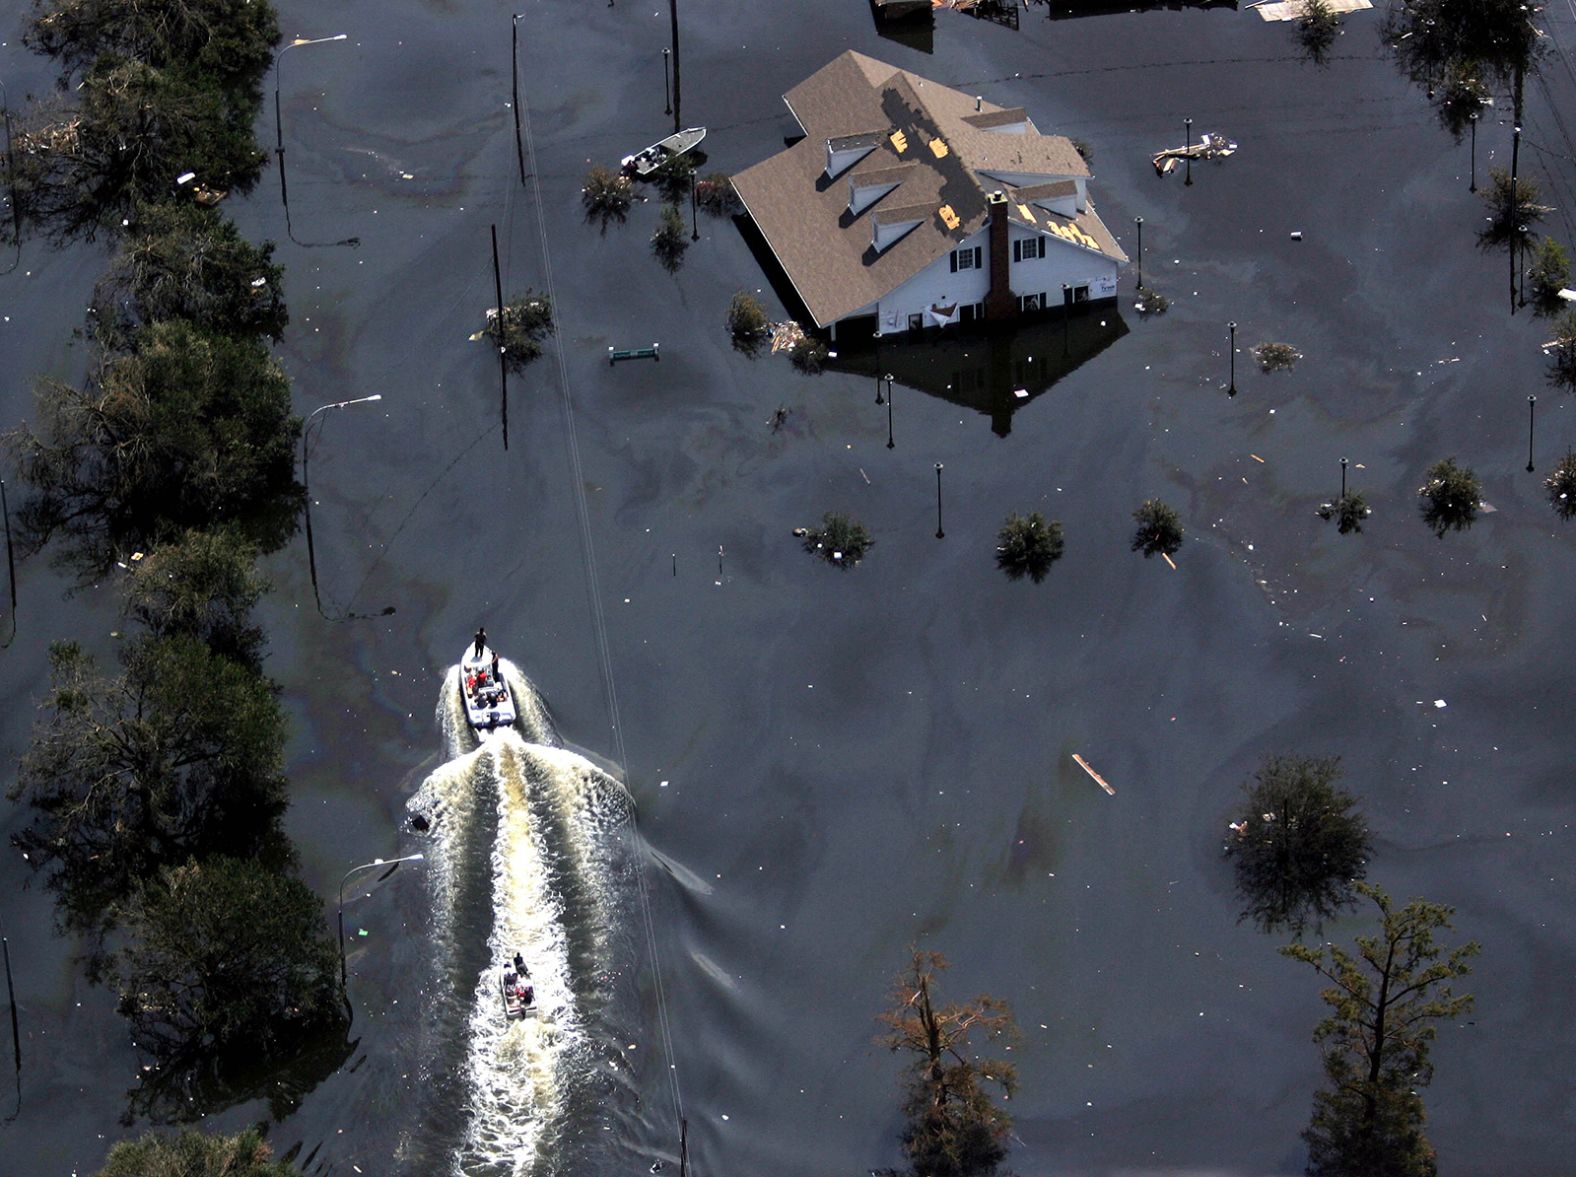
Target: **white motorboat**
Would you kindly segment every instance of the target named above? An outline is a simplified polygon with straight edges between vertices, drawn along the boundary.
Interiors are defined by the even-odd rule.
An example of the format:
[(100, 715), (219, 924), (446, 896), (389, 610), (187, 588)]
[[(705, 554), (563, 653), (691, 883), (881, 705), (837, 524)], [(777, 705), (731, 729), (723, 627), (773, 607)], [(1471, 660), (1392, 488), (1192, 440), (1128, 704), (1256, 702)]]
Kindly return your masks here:
[(642, 179), (647, 178), (669, 160), (689, 152), (703, 140), (707, 132), (705, 127), (693, 127), (675, 133), (622, 160), (621, 165), (624, 170)]
[(474, 643), (469, 643), (460, 663), (460, 689), (468, 720), (473, 728), (485, 731), (514, 725), (518, 715), (511, 689), (498, 669), (498, 659), (491, 648), (484, 646), (478, 658)]

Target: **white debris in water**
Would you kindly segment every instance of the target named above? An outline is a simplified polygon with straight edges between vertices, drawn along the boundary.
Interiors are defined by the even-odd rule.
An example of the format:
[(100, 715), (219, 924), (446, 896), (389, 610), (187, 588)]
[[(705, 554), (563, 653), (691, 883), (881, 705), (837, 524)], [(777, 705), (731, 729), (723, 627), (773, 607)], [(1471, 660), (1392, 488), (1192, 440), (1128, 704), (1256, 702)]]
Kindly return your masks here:
[(1447, 701), (1441, 698), (1442, 699), (1436, 699), (1433, 704), (1436, 709), (1443, 709), (1447, 707)]

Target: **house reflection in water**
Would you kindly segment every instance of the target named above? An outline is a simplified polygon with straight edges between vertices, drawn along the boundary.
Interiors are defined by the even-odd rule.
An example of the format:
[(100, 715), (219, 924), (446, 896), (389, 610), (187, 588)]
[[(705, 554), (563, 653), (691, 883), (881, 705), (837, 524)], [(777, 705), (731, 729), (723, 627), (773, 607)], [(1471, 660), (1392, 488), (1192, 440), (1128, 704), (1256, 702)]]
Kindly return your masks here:
[(902, 334), (867, 344), (852, 344), (846, 336), (837, 346), (838, 356), (827, 365), (834, 370), (865, 375), (884, 390), (883, 377), (890, 372), (897, 385), (918, 390), (989, 416), (992, 431), (1003, 438), (1011, 432), (1013, 414), (1053, 387), (1059, 380), (1106, 349), (1130, 330), (1114, 306), (1106, 305), (1064, 315), (1054, 312), (999, 328), (949, 327)]

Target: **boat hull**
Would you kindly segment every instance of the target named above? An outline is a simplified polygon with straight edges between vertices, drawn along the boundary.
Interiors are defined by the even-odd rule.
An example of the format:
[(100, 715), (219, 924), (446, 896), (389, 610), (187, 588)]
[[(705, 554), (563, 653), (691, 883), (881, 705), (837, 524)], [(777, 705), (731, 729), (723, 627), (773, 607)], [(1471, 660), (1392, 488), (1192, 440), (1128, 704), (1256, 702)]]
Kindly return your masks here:
[(467, 644), (460, 665), (459, 690), (468, 721), (477, 731), (488, 731), (512, 726), (518, 718), (513, 692), (506, 682), (494, 682), (492, 671), (493, 651), (485, 646), (480, 657), (476, 657), (474, 644)]
[(675, 133), (622, 160), (622, 168), (640, 178), (647, 178), (656, 172), (669, 160), (685, 154), (695, 148), (706, 137), (706, 127), (693, 127)]

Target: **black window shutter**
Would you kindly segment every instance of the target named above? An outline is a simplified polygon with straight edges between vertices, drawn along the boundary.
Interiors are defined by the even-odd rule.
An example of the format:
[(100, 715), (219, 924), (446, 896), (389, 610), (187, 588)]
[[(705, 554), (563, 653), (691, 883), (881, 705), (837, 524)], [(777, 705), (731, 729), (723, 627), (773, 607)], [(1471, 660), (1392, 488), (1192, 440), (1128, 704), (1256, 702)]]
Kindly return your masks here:
[(951, 271), (956, 272), (958, 268), (958, 252), (953, 250), (950, 255)]
[(1022, 260), (1022, 248), (1023, 242), (1020, 240), (1015, 240), (1013, 244), (1013, 258), (1014, 262), (1018, 262)]
[(976, 269), (981, 268), (982, 264), (982, 247), (974, 247), (974, 265)]

